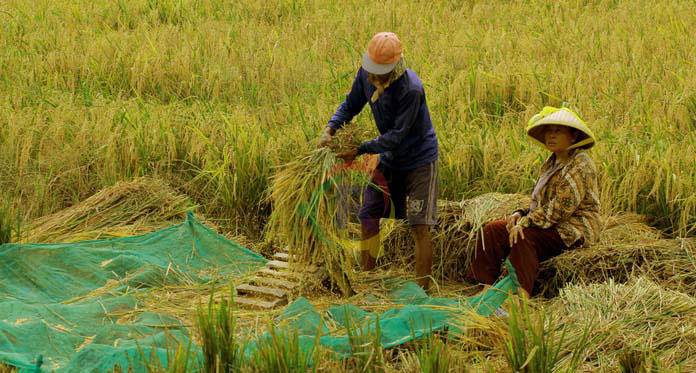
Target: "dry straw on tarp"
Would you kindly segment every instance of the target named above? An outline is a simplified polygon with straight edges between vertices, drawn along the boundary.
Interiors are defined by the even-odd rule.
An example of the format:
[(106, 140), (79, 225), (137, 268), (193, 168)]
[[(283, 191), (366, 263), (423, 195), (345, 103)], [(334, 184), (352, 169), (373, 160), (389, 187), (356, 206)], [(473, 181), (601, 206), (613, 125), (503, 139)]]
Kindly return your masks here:
[(71, 242), (83, 240), (122, 237), (143, 234), (180, 223), (185, 217), (186, 211), (195, 207), (186, 195), (179, 194), (164, 181), (156, 178), (141, 177), (130, 181), (119, 182), (113, 186), (103, 189), (87, 199), (73, 206), (52, 214), (37, 219), (28, 224), (23, 235), (23, 242)]
[[(504, 218), (512, 213), (515, 209), (529, 207), (530, 199), (527, 195), (515, 194), (487, 193), (471, 199), (456, 202), (443, 200), (438, 201), (438, 223), (431, 231), (434, 248), (433, 275), (438, 280), (463, 280), (475, 252), (475, 237), (485, 224), (491, 221)], [(413, 240), (409, 228), (405, 222), (398, 222), (390, 234), (384, 239), (385, 263), (395, 263), (400, 267), (412, 267), (415, 262), (415, 252)]]
[[(339, 188), (343, 185), (358, 186), (368, 184), (369, 169), (372, 165), (368, 157), (363, 157), (350, 170), (344, 170), (345, 164), (342, 160), (336, 158), (335, 154), (357, 146), (363, 141), (372, 137), (372, 131), (365, 126), (350, 123), (335, 135), (330, 147), (313, 149), (277, 168), (271, 180), (270, 200), (273, 208), (268, 224), (266, 237), (270, 240), (277, 240), (288, 247), (290, 254), (294, 256), (290, 265), (308, 264), (326, 266), (332, 281), (346, 295), (351, 293), (350, 282), (355, 264), (355, 250), (358, 245), (355, 225), (341, 220), (342, 208), (339, 198)], [(340, 198), (352, 199), (345, 195)]]

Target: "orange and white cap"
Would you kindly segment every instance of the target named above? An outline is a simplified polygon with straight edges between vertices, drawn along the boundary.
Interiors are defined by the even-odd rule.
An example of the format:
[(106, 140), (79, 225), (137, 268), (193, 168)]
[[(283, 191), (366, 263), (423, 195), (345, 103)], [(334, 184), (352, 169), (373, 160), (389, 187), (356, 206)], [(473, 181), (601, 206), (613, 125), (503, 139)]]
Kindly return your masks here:
[(390, 32), (380, 32), (375, 35), (368, 44), (368, 50), (364, 55), (362, 61), (362, 67), (368, 72), (377, 75), (382, 75), (391, 72), (401, 58), (403, 50), (402, 43), (394, 33)]

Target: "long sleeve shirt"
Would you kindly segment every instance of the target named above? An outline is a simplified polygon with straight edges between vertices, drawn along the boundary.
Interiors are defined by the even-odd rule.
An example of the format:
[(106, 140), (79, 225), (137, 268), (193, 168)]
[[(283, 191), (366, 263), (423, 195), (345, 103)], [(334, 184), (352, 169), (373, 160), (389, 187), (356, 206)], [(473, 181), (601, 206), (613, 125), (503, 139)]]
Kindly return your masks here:
[(368, 74), (364, 69), (360, 68), (354, 80), (351, 90), (328, 123), (329, 127), (338, 130), (360, 112), (368, 101), (371, 108), (380, 136), (365, 142), (358, 147), (358, 154), (371, 153), (380, 155), (380, 162), (395, 170), (411, 170), (433, 162), (438, 158), (438, 140), (430, 116), (422, 83), (416, 74), (409, 69), (399, 78), (389, 85), (374, 103), (369, 101), (376, 89), (368, 80)]
[(521, 211), (525, 215), (517, 223), (523, 227), (556, 228), (567, 247), (571, 247), (575, 245), (587, 246), (598, 241), (600, 233), (599, 199), (596, 167), (585, 150), (580, 149), (573, 152), (564, 165), (557, 165), (554, 154), (543, 165), (538, 183), (545, 183), (536, 187), (539, 192), (532, 195), (532, 210)]

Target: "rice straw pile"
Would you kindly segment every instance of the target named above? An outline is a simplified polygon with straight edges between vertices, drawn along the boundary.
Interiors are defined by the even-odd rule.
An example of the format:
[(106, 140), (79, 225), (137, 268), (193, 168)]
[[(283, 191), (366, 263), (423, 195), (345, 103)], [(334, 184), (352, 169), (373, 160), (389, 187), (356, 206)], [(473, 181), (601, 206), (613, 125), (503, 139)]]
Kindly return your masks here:
[(330, 148), (313, 149), (278, 168), (272, 178), (270, 198), (273, 208), (267, 227), (266, 237), (270, 240), (277, 240), (288, 247), (290, 254), (295, 256), (290, 263), (324, 265), (328, 272), (333, 284), (337, 285), (344, 295), (351, 294), (350, 282), (355, 264), (355, 253), (357, 242), (352, 236), (356, 230), (341, 223), (338, 218), (341, 211), (338, 195), (338, 186), (343, 185), (363, 186), (368, 184), (368, 170), (372, 162), (370, 157), (361, 157), (350, 167), (344, 162), (336, 157), (334, 152), (341, 152), (357, 146), (363, 141), (372, 137), (372, 132), (365, 126), (351, 124), (346, 126), (335, 135)]
[(569, 346), (577, 345), (573, 342), (581, 337), (582, 329), (579, 325), (586, 325), (589, 320), (593, 320), (590, 338), (597, 338), (588, 346), (582, 371), (618, 371), (620, 360), (633, 359), (637, 356), (647, 360), (655, 359), (661, 368), (674, 368), (679, 366), (683, 372), (696, 371), (696, 299), (683, 293), (667, 289), (644, 277), (630, 278), (627, 284), (619, 284), (611, 280), (604, 284), (574, 285), (562, 289), (559, 296), (552, 301), (548, 309), (553, 310), (556, 315), (562, 315), (559, 327), (564, 327), (567, 331), (566, 340)]
[[(625, 213), (603, 218), (603, 228), (599, 242), (588, 248), (570, 250), (552, 259), (542, 263), (536, 288), (546, 296), (553, 296), (567, 284), (582, 282), (603, 282), (609, 279), (624, 283), (632, 275), (642, 275), (669, 289), (676, 290), (696, 296), (696, 239), (667, 239), (657, 230), (648, 226), (644, 217), (636, 214)], [(476, 235), (485, 223), (505, 217), (517, 208), (527, 207), (530, 201), (528, 195), (489, 193), (462, 202), (438, 201), (438, 225), (431, 230), (434, 248), (433, 275), (436, 279), (462, 281), (472, 259)], [(394, 264), (401, 268), (413, 267), (414, 261), (414, 246), (407, 224), (397, 221), (391, 235), (385, 238), (385, 264)]]
[(159, 179), (143, 177), (126, 182), (120, 182), (111, 187), (103, 189), (87, 199), (73, 206), (50, 215), (39, 218), (28, 224), (22, 242), (71, 242), (92, 239), (100, 239), (129, 236), (147, 233), (179, 223), (185, 218), (186, 211), (195, 207), (187, 196), (177, 193), (165, 182)]
[[(516, 209), (529, 206), (530, 200), (527, 195), (515, 194), (487, 193), (471, 199), (457, 202), (442, 200), (438, 200), (438, 224), (430, 230), (433, 243), (433, 276), (439, 280), (462, 280), (471, 262), (474, 253), (476, 235), (485, 224), (493, 220), (505, 218)], [(384, 240), (384, 248), (385, 256), (383, 260), (387, 263), (394, 263), (401, 267), (413, 267), (415, 260), (415, 246), (409, 228), (405, 222), (398, 222), (392, 231)]]
[(537, 285), (546, 296), (552, 295), (567, 284), (579, 282), (603, 282), (609, 279), (619, 282), (625, 282), (633, 275), (641, 275), (659, 283), (663, 287), (683, 292), (692, 295), (696, 295), (696, 239), (664, 239), (660, 232), (644, 224), (641, 216), (631, 214), (608, 217), (599, 243), (588, 248), (568, 251), (542, 264)]

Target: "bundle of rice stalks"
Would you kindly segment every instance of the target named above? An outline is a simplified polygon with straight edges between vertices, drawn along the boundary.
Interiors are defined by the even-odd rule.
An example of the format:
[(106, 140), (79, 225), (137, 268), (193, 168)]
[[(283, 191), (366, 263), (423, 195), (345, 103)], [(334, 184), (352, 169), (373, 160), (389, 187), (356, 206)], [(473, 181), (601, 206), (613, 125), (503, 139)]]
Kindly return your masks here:
[(680, 371), (696, 371), (696, 299), (683, 293), (667, 289), (644, 277), (630, 279), (627, 284), (619, 284), (611, 280), (604, 284), (574, 285), (562, 289), (558, 298), (554, 299), (548, 308), (562, 316), (559, 327), (565, 327), (568, 346), (574, 346), (573, 341), (581, 338), (582, 330), (577, 326), (587, 324), (588, 320), (594, 320), (590, 334), (591, 342), (585, 352), (585, 364), (581, 367), (581, 371), (617, 371), (621, 368), (626, 369), (629, 360), (635, 360), (636, 356), (648, 361), (630, 363), (634, 366), (639, 365), (646, 366), (650, 365), (658, 372), (662, 368), (680, 367)]
[(179, 194), (163, 181), (159, 179), (143, 177), (126, 182), (120, 182), (113, 186), (102, 190), (85, 200), (73, 206), (53, 214), (42, 217), (28, 224), (23, 235), (23, 242), (72, 242), (82, 240), (121, 237), (147, 233), (181, 222), (185, 217), (186, 211), (195, 207), (185, 195)]
[(355, 235), (357, 231), (354, 224), (349, 224), (347, 210), (356, 204), (360, 189), (369, 183), (369, 169), (373, 163), (372, 158), (364, 157), (350, 165), (336, 158), (334, 151), (339, 152), (358, 146), (360, 142), (372, 137), (372, 132), (365, 126), (351, 124), (338, 131), (330, 148), (313, 149), (278, 168), (272, 178), (270, 198), (273, 209), (267, 225), (266, 239), (280, 241), (287, 245), (292, 258), (291, 265), (313, 264), (325, 266), (333, 283), (337, 285), (343, 294), (351, 294), (349, 281), (352, 276), (355, 263), (355, 252), (359, 245)]
[(625, 282), (633, 275), (640, 275), (657, 282), (665, 288), (676, 290), (696, 296), (696, 239), (665, 239), (658, 231), (643, 224), (643, 219), (636, 215), (621, 215), (608, 218), (599, 243), (590, 247), (568, 251), (543, 263), (541, 267), (537, 286), (545, 296), (553, 296), (566, 284), (580, 282), (588, 283), (595, 282), (603, 282), (611, 279), (617, 282)]
[(344, 126), (342, 130), (337, 131), (331, 142), (326, 146), (335, 154), (340, 154), (356, 148), (365, 141), (373, 137), (373, 131), (368, 128), (367, 126), (355, 123), (351, 123)]
[[(528, 196), (517, 194), (487, 193), (471, 199), (457, 202), (442, 200), (438, 201), (438, 223), (431, 231), (434, 249), (433, 275), (436, 279), (445, 280), (462, 280), (471, 262), (474, 252), (477, 234), (485, 224), (491, 221), (504, 218), (510, 214), (516, 209), (528, 207), (530, 200)], [(412, 267), (415, 262), (415, 249), (413, 240), (410, 233), (410, 229), (405, 222), (399, 222), (385, 239), (384, 249), (386, 262), (397, 260), (400, 267)]]

